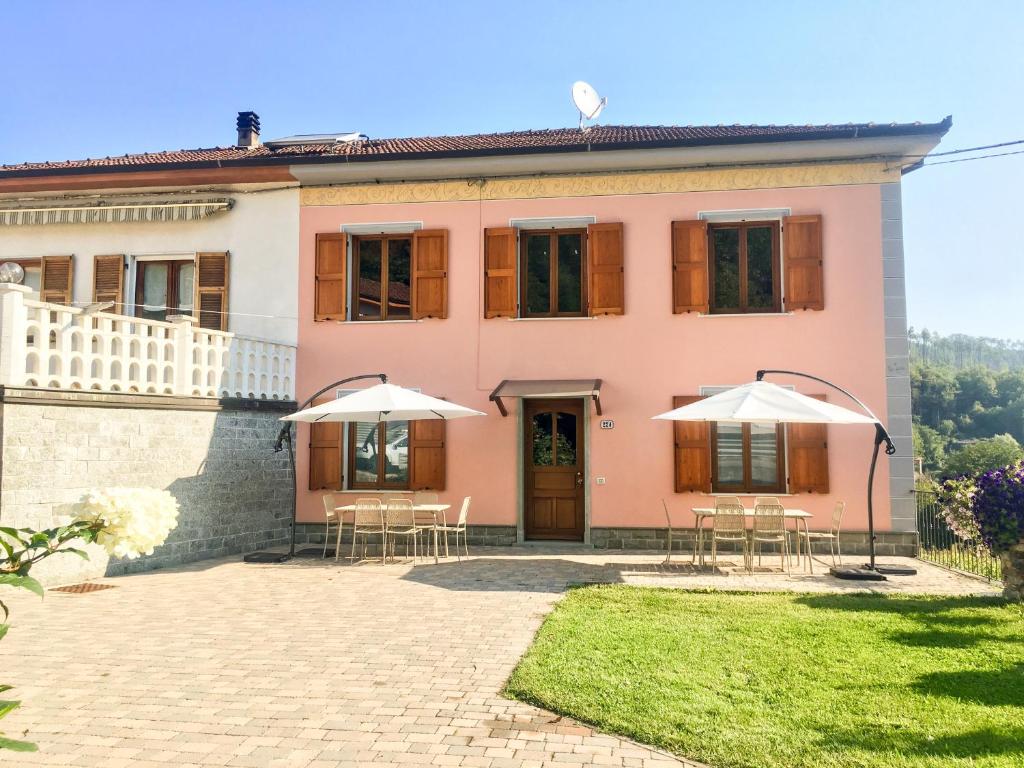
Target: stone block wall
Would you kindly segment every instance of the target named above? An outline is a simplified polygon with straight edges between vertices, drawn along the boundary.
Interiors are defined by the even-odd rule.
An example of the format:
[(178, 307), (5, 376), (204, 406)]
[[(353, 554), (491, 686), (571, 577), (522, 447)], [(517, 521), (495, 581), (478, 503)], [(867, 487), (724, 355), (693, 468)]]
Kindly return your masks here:
[[(667, 550), (668, 528), (592, 528), (590, 538), (595, 549), (614, 549)], [(915, 557), (918, 550), (918, 537), (916, 532), (877, 532), (876, 537), (876, 554), (882, 556), (898, 556)], [(868, 533), (860, 531), (844, 531), (839, 535), (842, 555), (868, 555)], [(691, 528), (673, 532), (673, 551), (692, 552), (695, 537)], [(814, 552), (828, 552), (828, 542), (814, 542)], [(734, 551), (730, 546), (723, 546), (722, 551)], [(768, 544), (764, 551), (774, 551)], [(705, 539), (705, 547), (710, 547), (709, 541)]]
[(179, 525), (153, 555), (133, 560), (110, 560), (100, 546), (89, 546), (89, 562), (72, 555), (54, 556), (33, 569), (33, 575), (51, 585), (178, 564), (288, 543), (291, 509), (291, 482), (286, 453), (272, 452), (281, 411), (294, 410), (294, 404), (262, 401), (233, 401), (6, 389), (0, 407), (0, 525), (39, 528), (57, 525), (68, 507), (90, 489), (113, 487), (151, 487), (169, 490), (180, 503)]

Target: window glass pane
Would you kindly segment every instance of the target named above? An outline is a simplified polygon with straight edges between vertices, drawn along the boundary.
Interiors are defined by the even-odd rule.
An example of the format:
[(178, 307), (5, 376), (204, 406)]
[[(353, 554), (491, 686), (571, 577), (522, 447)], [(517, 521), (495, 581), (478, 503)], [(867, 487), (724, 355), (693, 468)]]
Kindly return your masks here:
[(183, 262), (178, 265), (178, 309), (183, 314), (187, 314), (192, 312), (194, 307), (194, 275), (195, 267), (194, 263), (188, 262)]
[(742, 425), (736, 424), (716, 424), (717, 453), (716, 457), (717, 467), (717, 481), (719, 485), (738, 486), (743, 484)]
[(381, 289), (382, 267), (381, 240), (365, 240), (359, 241), (358, 308), (358, 318), (381, 318)]
[(714, 278), (712, 304), (715, 309), (738, 309), (740, 305), (739, 262), (739, 230), (734, 228), (720, 229), (712, 229), (712, 239)]
[(552, 413), (540, 413), (534, 415), (532, 421), (533, 443), (533, 466), (553, 466), (552, 445)]
[(355, 431), (353, 443), (355, 475), (354, 482), (361, 484), (380, 485), (378, 478), (378, 463), (377, 454), (378, 424), (356, 422), (349, 427)]
[(411, 305), (410, 301), (411, 293), (411, 240), (407, 239), (388, 240), (388, 259), (387, 263), (388, 279), (388, 300), (387, 317), (393, 319), (407, 319), (411, 317)]
[(754, 227), (746, 230), (747, 238), (747, 305), (751, 308), (770, 308), (774, 305), (773, 292), (773, 282), (772, 227)]
[(574, 312), (582, 312), (582, 234), (562, 234), (557, 236), (558, 250), (558, 282), (557, 311), (561, 313)]
[(778, 480), (778, 472), (777, 430), (774, 425), (750, 424), (751, 454), (751, 481), (753, 486), (776, 487)]
[(41, 266), (23, 266), (24, 278), (22, 284), (30, 288), (32, 293), (28, 295), (28, 298), (39, 300), (41, 280)]
[(527, 314), (550, 313), (550, 294), (551, 290), (550, 281), (550, 247), (551, 239), (549, 235), (543, 235), (528, 235), (527, 240), (527, 254), (526, 275), (527, 279), (526, 294), (526, 308)]
[(148, 319), (163, 320), (166, 316), (168, 277), (169, 264), (157, 262), (142, 262), (143, 275), (142, 284), (142, 306), (141, 316)]
[(573, 466), (577, 464), (577, 418), (575, 414), (558, 412), (557, 417), (557, 433), (556, 448), (557, 452), (556, 463), (562, 466)]
[(386, 428), (385, 477), (386, 484), (404, 484), (408, 482), (408, 459), (409, 437), (408, 422), (388, 422)]

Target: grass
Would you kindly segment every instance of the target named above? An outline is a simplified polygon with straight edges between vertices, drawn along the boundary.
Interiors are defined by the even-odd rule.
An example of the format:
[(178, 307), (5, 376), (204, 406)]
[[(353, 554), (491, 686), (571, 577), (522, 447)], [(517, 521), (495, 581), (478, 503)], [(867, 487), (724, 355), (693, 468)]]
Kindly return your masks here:
[(507, 695), (719, 768), (996, 768), (1024, 766), (1024, 609), (993, 598), (944, 598), (865, 595), (803, 595), (679, 591), (614, 585), (573, 589), (543, 624), (535, 642), (507, 683)]

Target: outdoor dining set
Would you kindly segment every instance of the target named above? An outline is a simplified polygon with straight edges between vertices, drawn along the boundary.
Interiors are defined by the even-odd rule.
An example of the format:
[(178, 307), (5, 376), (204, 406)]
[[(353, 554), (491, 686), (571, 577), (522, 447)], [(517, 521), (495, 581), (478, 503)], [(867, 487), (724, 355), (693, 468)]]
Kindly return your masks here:
[[(829, 531), (809, 531), (808, 521), (814, 516), (804, 510), (784, 507), (777, 496), (755, 497), (753, 507), (745, 507), (737, 496), (716, 496), (714, 507), (693, 507), (692, 511), (695, 517), (694, 539), (691, 562), (703, 567), (706, 561), (706, 542), (710, 540), (711, 568), (716, 569), (720, 543), (742, 552), (744, 570), (752, 573), (754, 555), (761, 566), (764, 545), (770, 545), (778, 554), (782, 568), (789, 573), (794, 555), (798, 563), (804, 562), (813, 574), (812, 541), (828, 541), (833, 565), (841, 561), (839, 535), (846, 503), (842, 501), (835, 503)], [(667, 502), (662, 500), (668, 526), (668, 542), (666, 563), (671, 561), (673, 542), (673, 525)], [(790, 520), (795, 525), (791, 530), (785, 526)], [(711, 527), (705, 526), (705, 521), (711, 518)]]
[(389, 558), (394, 562), (396, 541), (404, 541), (406, 558), (411, 554), (414, 562), (419, 559), (420, 554), (429, 555), (432, 551), (434, 562), (438, 563), (442, 546), (445, 558), (449, 557), (450, 536), (454, 536), (455, 557), (461, 562), (463, 554), (469, 556), (466, 532), (471, 498), (465, 496), (456, 522), (450, 524), (446, 516), (452, 505), (439, 503), (437, 493), (417, 492), (412, 497), (374, 498), (358, 498), (352, 504), (339, 504), (336, 494), (326, 494), (323, 498), (326, 522), (323, 557), (326, 557), (332, 523), (335, 527), (335, 560), (340, 559), (342, 535), (347, 523), (351, 531), (352, 543), (350, 557), (353, 562), (366, 558), (368, 543), (379, 540), (383, 563)]

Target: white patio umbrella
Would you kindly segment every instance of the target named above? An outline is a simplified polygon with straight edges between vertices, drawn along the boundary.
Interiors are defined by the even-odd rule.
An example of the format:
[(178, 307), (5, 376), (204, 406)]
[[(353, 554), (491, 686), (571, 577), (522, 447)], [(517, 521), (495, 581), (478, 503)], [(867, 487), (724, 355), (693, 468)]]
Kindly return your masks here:
[(724, 391), (693, 403), (653, 417), (654, 419), (727, 423), (772, 423), (876, 424), (878, 419), (829, 403), (815, 399), (769, 382), (756, 381)]
[(381, 422), (429, 419), (442, 419), (447, 420), (472, 416), (485, 416), (482, 412), (388, 383), (381, 383), (322, 404), (282, 417), (282, 421), (314, 423), (325, 422)]
[[(832, 574), (841, 578), (878, 580), (886, 578), (880, 572), (907, 575), (914, 573), (913, 569), (890, 567), (880, 569), (876, 567), (872, 496), (874, 473), (880, 446), (886, 443), (886, 453), (890, 455), (896, 451), (884, 426), (863, 402), (844, 389), (819, 377), (794, 371), (758, 370), (756, 381), (733, 388), (693, 403), (653, 417), (660, 420), (729, 423), (868, 424), (875, 426), (874, 448), (870, 466), (867, 489), (870, 561), (863, 569), (833, 568)], [(862, 413), (800, 394), (792, 390), (761, 380), (766, 373), (789, 375), (812, 379), (835, 389), (848, 396), (863, 409)]]

